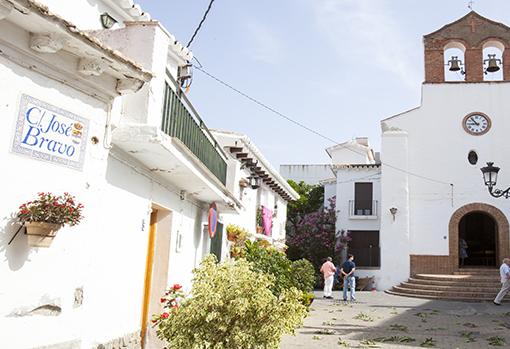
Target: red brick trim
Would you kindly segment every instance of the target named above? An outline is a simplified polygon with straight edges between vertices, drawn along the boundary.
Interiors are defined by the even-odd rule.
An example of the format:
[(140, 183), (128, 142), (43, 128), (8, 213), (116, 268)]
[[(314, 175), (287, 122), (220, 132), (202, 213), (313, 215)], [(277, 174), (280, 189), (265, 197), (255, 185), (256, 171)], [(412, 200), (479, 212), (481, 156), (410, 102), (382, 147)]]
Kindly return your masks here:
[(410, 264), (411, 276), (418, 274), (450, 274), (459, 269), (458, 247), (459, 235), (459, 224), (461, 220), (466, 214), (474, 212), (481, 212), (487, 214), (495, 220), (497, 232), (496, 240), (497, 249), (496, 254), (497, 262), (501, 260), (505, 257), (510, 257), (510, 240), (509, 242), (510, 226), (508, 220), (502, 211), (491, 205), (483, 203), (472, 203), (461, 207), (455, 211), (451, 217), (449, 224), (449, 255), (445, 256), (433, 255), (410, 255)]

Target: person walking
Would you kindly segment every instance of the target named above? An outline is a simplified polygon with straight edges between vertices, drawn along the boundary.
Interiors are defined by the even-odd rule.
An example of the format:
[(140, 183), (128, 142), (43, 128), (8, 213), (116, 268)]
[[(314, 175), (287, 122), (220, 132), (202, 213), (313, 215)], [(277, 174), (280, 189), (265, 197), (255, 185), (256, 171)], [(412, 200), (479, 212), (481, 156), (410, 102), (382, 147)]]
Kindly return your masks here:
[(327, 259), (325, 263), (321, 266), (320, 271), (323, 274), (324, 278), (324, 298), (332, 299), (332, 290), (334, 278), (334, 275), (336, 271), (336, 268), (332, 262), (332, 258), (331, 257), (327, 257)]
[(354, 256), (350, 253), (347, 260), (343, 263), (340, 271), (343, 277), (344, 284), (343, 285), (343, 300), (347, 302), (347, 288), (351, 289), (350, 290), (350, 301), (356, 301), (355, 294), (355, 278), (354, 273), (356, 267), (354, 261)]
[(510, 290), (510, 258), (504, 258), (503, 261), (502, 265), (500, 267), (500, 274), (502, 286), (501, 289), (496, 297), (493, 302), (496, 305), (501, 305), (501, 302), (504, 297)]

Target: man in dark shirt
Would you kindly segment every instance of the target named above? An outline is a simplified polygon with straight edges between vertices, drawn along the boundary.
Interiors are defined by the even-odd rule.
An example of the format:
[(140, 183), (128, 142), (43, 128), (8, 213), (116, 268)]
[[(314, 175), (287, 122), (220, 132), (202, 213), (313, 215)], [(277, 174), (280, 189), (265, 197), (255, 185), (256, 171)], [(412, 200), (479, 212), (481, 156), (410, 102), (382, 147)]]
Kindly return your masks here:
[(344, 281), (343, 290), (343, 300), (347, 302), (347, 289), (349, 286), (350, 292), (350, 300), (355, 302), (355, 278), (354, 274), (355, 270), (354, 256), (350, 253), (347, 260), (343, 263), (340, 271)]

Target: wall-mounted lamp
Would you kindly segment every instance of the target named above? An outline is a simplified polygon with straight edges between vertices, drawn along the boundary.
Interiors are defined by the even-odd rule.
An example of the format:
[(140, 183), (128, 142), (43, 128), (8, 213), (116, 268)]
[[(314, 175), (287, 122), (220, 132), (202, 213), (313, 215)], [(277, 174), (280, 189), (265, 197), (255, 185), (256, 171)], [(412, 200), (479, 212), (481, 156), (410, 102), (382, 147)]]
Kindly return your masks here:
[(100, 15), (100, 18), (102, 26), (106, 29), (110, 29), (116, 22), (117, 24), (117, 20), (116, 20), (106, 12), (104, 12), (104, 13)]
[(182, 88), (187, 89), (191, 86), (193, 74), (192, 71), (192, 66), (191, 62), (186, 64), (178, 67), (178, 74), (177, 79), (181, 87)]
[(258, 189), (260, 186), (261, 182), (261, 178), (257, 176), (250, 176), (249, 178), (248, 176), (249, 183), (251, 188), (254, 189)]
[(395, 216), (398, 210), (396, 207), (391, 207), (389, 210), (393, 217), (393, 221), (395, 221)]

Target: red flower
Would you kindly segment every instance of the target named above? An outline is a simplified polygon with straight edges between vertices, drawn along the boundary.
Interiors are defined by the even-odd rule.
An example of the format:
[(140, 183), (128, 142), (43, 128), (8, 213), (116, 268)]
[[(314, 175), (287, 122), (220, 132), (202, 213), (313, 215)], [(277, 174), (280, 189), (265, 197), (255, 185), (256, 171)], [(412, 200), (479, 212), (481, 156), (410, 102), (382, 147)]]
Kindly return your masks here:
[(54, 201), (53, 204), (55, 206), (59, 206), (59, 205), (57, 201)]
[(161, 317), (162, 318), (167, 319), (169, 317), (169, 313), (166, 312), (162, 314)]
[(28, 210), (23, 210), (22, 209), (21, 214), (25, 214), (29, 212)]
[(160, 301), (161, 303), (165, 303), (166, 301), (166, 299), (165, 298), (161, 298)]
[(74, 210), (71, 206), (69, 209), (69, 212), (73, 212)]
[(182, 288), (183, 287), (179, 284), (174, 284), (172, 288), (174, 290), (178, 290)]

